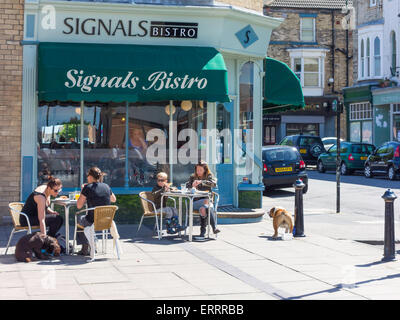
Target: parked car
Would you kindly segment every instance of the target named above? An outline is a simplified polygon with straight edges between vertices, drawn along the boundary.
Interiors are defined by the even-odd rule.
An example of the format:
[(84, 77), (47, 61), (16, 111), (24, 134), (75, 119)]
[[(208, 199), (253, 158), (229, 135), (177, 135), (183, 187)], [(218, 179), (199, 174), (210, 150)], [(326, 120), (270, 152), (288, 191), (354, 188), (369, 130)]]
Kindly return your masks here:
[(364, 173), (365, 177), (370, 178), (374, 175), (387, 175), (388, 179), (392, 180), (396, 179), (400, 169), (400, 142), (393, 141), (385, 143), (376, 149), (374, 153), (369, 156), (365, 163), (364, 169)]
[[(327, 150), (334, 145), (337, 144), (337, 137), (325, 137), (321, 139), (324, 146), (325, 150)], [(340, 141), (343, 142), (345, 141), (341, 138)]]
[(284, 145), (294, 147), (298, 150), (302, 158), (307, 165), (317, 165), (318, 156), (322, 153), (326, 151), (323, 145), (321, 138), (317, 136), (308, 135), (304, 135), (300, 134), (300, 135), (285, 136), (279, 144), (280, 145)]
[(305, 194), (308, 190), (308, 177), (306, 171), (306, 165), (297, 149), (293, 147), (274, 145), (276, 146), (271, 146), (263, 147), (262, 151), (263, 167), (263, 180), (266, 190), (270, 189), (292, 187), (296, 180), (301, 179), (306, 186), (302, 189)]
[[(359, 143), (345, 142), (341, 142), (340, 147), (340, 170), (342, 175), (350, 174), (357, 170), (364, 170), (364, 164), (370, 154), (374, 153), (375, 146), (371, 144)], [(320, 173), (324, 172), (327, 170), (336, 170), (337, 146), (335, 143), (327, 152), (321, 154), (318, 159), (317, 168)]]

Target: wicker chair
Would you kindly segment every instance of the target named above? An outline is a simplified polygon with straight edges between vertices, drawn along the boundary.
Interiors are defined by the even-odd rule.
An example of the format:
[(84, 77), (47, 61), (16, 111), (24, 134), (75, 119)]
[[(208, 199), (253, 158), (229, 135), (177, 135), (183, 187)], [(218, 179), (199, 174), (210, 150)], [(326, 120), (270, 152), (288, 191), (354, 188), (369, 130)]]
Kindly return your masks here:
[[(9, 204), (9, 212), (12, 218), (13, 224), (14, 226), (11, 232), (7, 246), (4, 254), (6, 255), (13, 236), (16, 233), (26, 231), (28, 235), (29, 234), (32, 233), (32, 229), (39, 229), (40, 231), (40, 226), (31, 226), (29, 220), (28, 216), (24, 213), (21, 212), (24, 205), (24, 203), (20, 202), (13, 202)], [(27, 220), (28, 226), (21, 226), (20, 221), (20, 217), (21, 215), (25, 216), (26, 220)]]
[[(93, 224), (94, 228), (93, 239), (89, 239), (89, 244), (94, 243), (94, 237), (98, 234), (102, 234), (102, 253), (105, 254), (107, 250), (107, 240), (109, 235), (109, 231), (112, 226), (113, 220), (118, 207), (114, 205), (109, 205), (107, 206), (100, 206), (92, 208), (85, 209), (80, 211), (76, 213), (75, 218), (75, 223), (74, 236), (73, 247), (72, 252), (74, 253), (76, 242), (76, 236), (77, 232), (84, 232), (85, 228), (77, 223), (77, 216), (82, 213), (86, 213), (91, 210), (94, 210), (94, 222)], [(95, 250), (94, 245), (90, 245), (91, 249), (92, 260), (94, 260), (94, 254)], [(118, 255), (118, 259), (120, 259), (118, 249), (117, 251)], [(78, 228), (82, 229), (84, 230), (78, 230)]]
[[(143, 214), (139, 225), (136, 233), (136, 237), (141, 227), (142, 223), (145, 218), (155, 218), (155, 227), (157, 230), (157, 235), (160, 241), (162, 237), (161, 213), (157, 213), (157, 211), (152, 192), (140, 192), (139, 195), (143, 209), (144, 213)], [(175, 208), (176, 206), (176, 200), (173, 198), (168, 198), (173, 200), (174, 202)], [(162, 213), (163, 218), (165, 215), (165, 213)], [(158, 218), (159, 216), (160, 218), (160, 222), (159, 222)]]

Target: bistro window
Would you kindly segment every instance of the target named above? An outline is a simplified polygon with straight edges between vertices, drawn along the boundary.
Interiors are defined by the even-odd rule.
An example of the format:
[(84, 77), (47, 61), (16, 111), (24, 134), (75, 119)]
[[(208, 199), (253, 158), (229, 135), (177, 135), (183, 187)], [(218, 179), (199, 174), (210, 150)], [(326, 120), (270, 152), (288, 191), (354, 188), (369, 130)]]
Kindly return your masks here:
[[(110, 103), (100, 104), (85, 104), (82, 111), (81, 104), (54, 105), (43, 103), (38, 107), (38, 183), (44, 183), (47, 175), (52, 174), (61, 179), (66, 189), (77, 189), (86, 179), (85, 174), (91, 166), (97, 166), (106, 174), (104, 181), (114, 188), (121, 188), (150, 187), (154, 186), (157, 172), (164, 171), (170, 175), (170, 180), (177, 184), (185, 182), (193, 170), (193, 164), (201, 159), (205, 160), (206, 139), (202, 130), (207, 128), (207, 104), (202, 101), (173, 101), (171, 105), (166, 102), (154, 102), (123, 104)], [(185, 155), (185, 139), (181, 139), (177, 136), (177, 144), (174, 153), (170, 153), (170, 128), (176, 129), (177, 135), (185, 129), (193, 129), (197, 134), (194, 142), (200, 151), (187, 161), (180, 161), (179, 154)], [(148, 151), (151, 146), (161, 138), (163, 139), (165, 161), (156, 162), (150, 158)], [(158, 150), (154, 155), (159, 156), (162, 151)], [(153, 133), (158, 135), (153, 139)], [(178, 161), (171, 161), (171, 157)]]

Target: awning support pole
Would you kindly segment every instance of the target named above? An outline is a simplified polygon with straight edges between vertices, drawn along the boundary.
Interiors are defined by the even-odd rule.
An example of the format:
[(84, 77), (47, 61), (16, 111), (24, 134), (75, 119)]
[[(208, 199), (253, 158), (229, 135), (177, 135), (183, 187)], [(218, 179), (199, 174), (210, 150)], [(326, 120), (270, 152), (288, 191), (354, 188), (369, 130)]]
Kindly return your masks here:
[(129, 102), (126, 102), (126, 114), (125, 119), (126, 117), (125, 128), (125, 188), (129, 188)]

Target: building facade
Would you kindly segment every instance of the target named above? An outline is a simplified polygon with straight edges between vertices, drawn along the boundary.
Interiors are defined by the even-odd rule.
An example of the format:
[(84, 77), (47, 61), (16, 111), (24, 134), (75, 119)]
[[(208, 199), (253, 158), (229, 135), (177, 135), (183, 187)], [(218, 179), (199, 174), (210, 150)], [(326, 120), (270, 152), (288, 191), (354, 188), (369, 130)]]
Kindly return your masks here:
[[(300, 79), (306, 105), (303, 110), (279, 112), (272, 114), (264, 113), (264, 145), (273, 144), (280, 141), (284, 136), (298, 133), (311, 134), (323, 137), (328, 136), (336, 136), (336, 113), (332, 106), (333, 100), (341, 100), (341, 89), (352, 82), (352, 33), (344, 22), (348, 12), (343, 9), (346, 5), (346, 1), (298, 1), (274, 0), (264, 6), (264, 14), (285, 19), (281, 25), (273, 31), (268, 52), (268, 56), (286, 63)], [(345, 116), (341, 117), (342, 138), (346, 136), (345, 123)]]
[(24, 0), (5, 0), (0, 2), (0, 110), (0, 189), (0, 216), (7, 213), (7, 206), (10, 201), (20, 201), (21, 171), (21, 144), (22, 94), (23, 51), (20, 42), (23, 38), (24, 4)]
[(355, 51), (354, 77), (355, 81), (353, 86), (345, 89), (345, 102), (348, 113), (348, 133), (351, 141), (363, 141), (372, 143), (378, 146), (389, 140), (400, 140), (399, 107), (400, 100), (398, 43), (400, 30), (398, 22), (400, 10), (399, 2), (387, 0), (365, 1), (360, 0), (355, 2), (357, 28), (354, 39)]
[[(153, 188), (156, 172), (166, 171), (175, 186), (185, 182), (199, 159), (206, 160), (218, 178), (222, 205), (241, 206), (240, 195), (249, 191), (262, 192), (261, 134), (262, 130), (263, 70), (264, 59), (272, 30), (280, 24), (282, 20), (263, 16), (261, 1), (155, 1), (86, 1), (33, 0), (25, 2), (4, 4), (4, 24), (13, 21), (13, 26), (3, 31), (1, 57), (8, 76), (2, 76), (2, 100), (2, 120), (8, 127), (3, 132), (1, 167), (3, 171), (1, 189), (2, 194), (1, 215), (7, 215), (7, 204), (12, 201), (24, 201), (34, 187), (44, 182), (50, 173), (62, 179), (64, 192), (78, 190), (86, 178), (85, 174), (88, 168), (95, 165), (108, 174), (105, 179), (117, 195), (135, 194)], [(250, 182), (241, 187), (243, 180)], [(151, 150), (153, 158), (148, 157)]]

